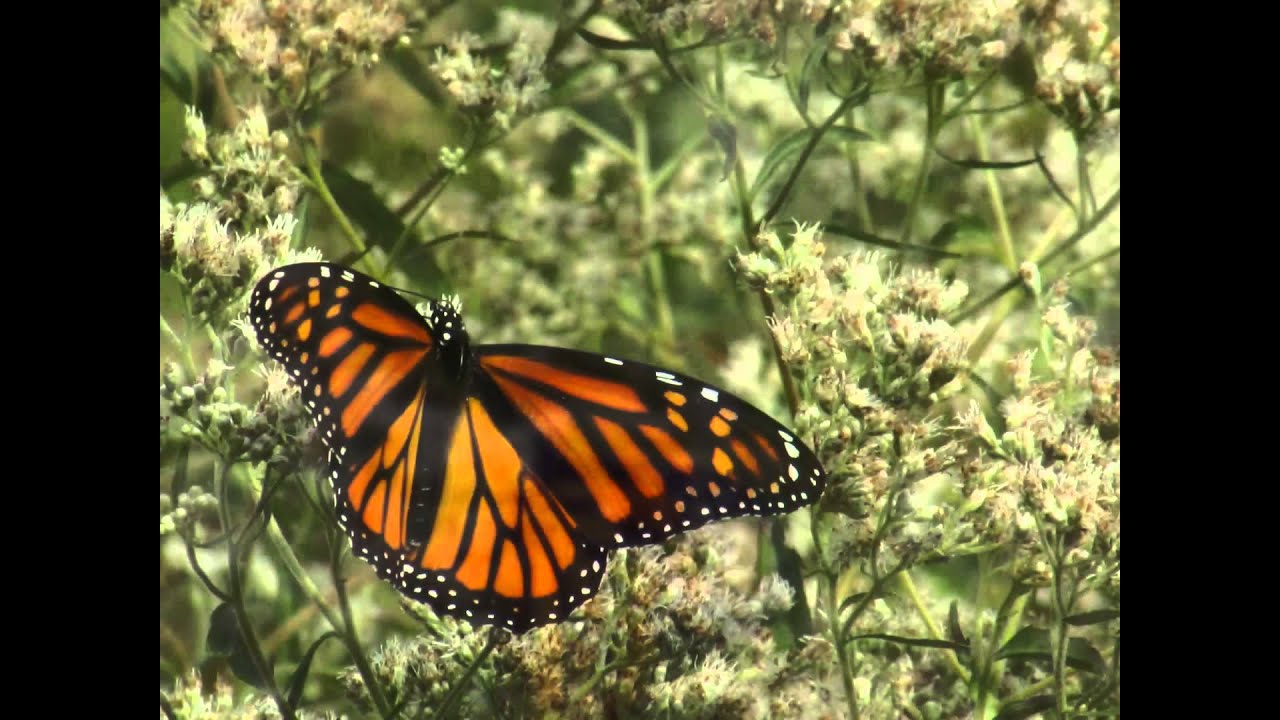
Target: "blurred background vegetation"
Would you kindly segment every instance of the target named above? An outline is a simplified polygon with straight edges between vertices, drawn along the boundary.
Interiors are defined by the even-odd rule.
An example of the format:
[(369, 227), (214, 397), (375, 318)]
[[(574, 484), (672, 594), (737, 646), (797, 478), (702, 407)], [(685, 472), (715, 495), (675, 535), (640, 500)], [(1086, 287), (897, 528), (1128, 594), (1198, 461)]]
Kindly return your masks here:
[[(1117, 1), (529, 0), (524, 2), (184, 0), (162, 3), (160, 24), (161, 402), (161, 716), (186, 717), (1014, 717), (1119, 716), (1119, 6)], [(580, 348), (662, 364), (724, 386), (795, 428), (818, 451), (833, 479), (822, 504), (789, 517), (717, 524), (660, 548), (616, 553), (601, 596), (584, 607), (585, 618), (490, 646), (488, 635), (407, 605), (348, 551), (332, 521), (320, 454), (297, 401), (242, 325), (246, 292), (271, 266), (324, 257), (425, 295), (459, 294), (474, 342), (524, 342)]]

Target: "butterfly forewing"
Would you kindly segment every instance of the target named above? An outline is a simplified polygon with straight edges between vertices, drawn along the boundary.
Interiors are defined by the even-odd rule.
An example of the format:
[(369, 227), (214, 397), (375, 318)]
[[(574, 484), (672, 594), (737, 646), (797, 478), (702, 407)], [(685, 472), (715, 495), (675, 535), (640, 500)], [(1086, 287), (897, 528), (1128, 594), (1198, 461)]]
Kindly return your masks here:
[(423, 445), (435, 442), (434, 434), (448, 429), (424, 423), (428, 376), (424, 369), (431, 358), (434, 340), (424, 320), (409, 303), (366, 276), (326, 263), (304, 263), (277, 269), (261, 280), (250, 299), (250, 318), (260, 342), (271, 357), (281, 362), (300, 388), (302, 398), (330, 452), (330, 468), (340, 520), (351, 535), (356, 553), (371, 561), (382, 577), (390, 577), (396, 565), (391, 559), (409, 544), (412, 504)]
[(822, 468), (808, 447), (773, 419), (730, 393), (687, 376), (636, 362), (565, 349), (520, 345), (491, 345), (478, 348), (477, 388), (521, 456), (540, 469), (549, 487), (592, 542), (611, 547), (649, 544), (718, 519), (789, 512), (817, 500), (826, 482)]

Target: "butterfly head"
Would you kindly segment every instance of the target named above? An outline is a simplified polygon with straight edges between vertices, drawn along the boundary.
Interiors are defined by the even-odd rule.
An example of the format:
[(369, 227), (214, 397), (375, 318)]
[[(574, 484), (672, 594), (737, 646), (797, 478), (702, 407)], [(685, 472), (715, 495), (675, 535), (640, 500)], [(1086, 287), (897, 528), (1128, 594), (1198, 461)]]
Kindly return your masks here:
[(461, 313), (461, 301), (456, 295), (443, 297), (429, 302), (423, 312), (424, 319), (432, 332), (441, 361), (440, 366), (450, 374), (456, 373), (457, 378), (462, 378), (469, 353), (469, 339)]

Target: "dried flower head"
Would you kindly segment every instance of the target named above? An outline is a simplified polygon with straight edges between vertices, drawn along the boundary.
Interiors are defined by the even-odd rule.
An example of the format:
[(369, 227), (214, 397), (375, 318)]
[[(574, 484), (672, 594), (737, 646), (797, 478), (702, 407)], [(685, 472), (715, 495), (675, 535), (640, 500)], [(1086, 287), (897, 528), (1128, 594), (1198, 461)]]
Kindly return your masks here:
[(260, 0), (189, 0), (192, 10), (208, 33), (210, 49), (233, 60), (261, 82), (272, 83), (283, 82), (292, 89), (301, 87), (307, 73), (322, 70), (330, 73), (353, 67), (367, 68), (377, 63), (384, 48), (401, 41), (412, 4), (394, 0), (373, 0), (369, 2), (353, 2), (349, 0), (318, 0), (297, 3), (267, 2)]

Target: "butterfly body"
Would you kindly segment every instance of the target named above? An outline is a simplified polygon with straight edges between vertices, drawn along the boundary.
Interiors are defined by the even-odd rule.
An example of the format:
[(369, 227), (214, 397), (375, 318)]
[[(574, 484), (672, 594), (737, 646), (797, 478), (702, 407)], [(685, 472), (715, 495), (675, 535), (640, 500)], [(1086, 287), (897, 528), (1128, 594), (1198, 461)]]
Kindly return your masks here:
[(518, 632), (563, 619), (598, 589), (609, 549), (650, 544), (723, 518), (786, 513), (818, 499), (826, 479), (814, 454), (785, 428), (737, 397), (699, 380), (642, 363), (574, 350), (528, 345), (472, 345), (455, 301), (434, 301), (424, 318), (398, 294), (360, 273), (328, 263), (303, 263), (273, 270), (259, 282), (250, 300), (250, 319), (263, 346), (293, 377), (327, 447), (338, 513), (356, 552), (407, 596), (475, 624), (496, 624)]

